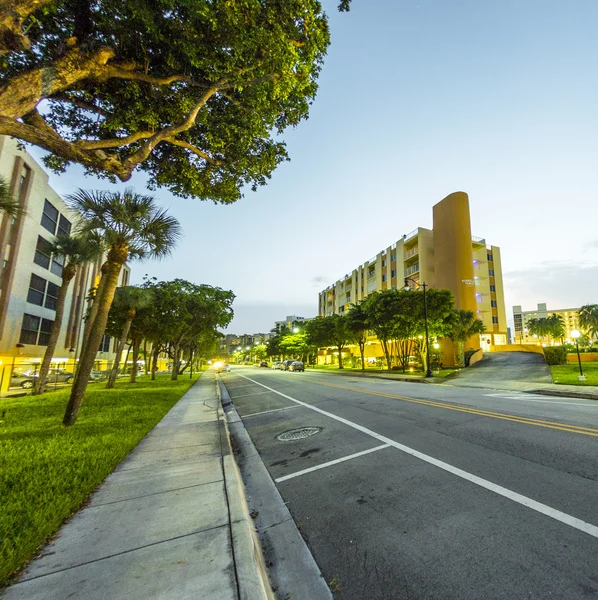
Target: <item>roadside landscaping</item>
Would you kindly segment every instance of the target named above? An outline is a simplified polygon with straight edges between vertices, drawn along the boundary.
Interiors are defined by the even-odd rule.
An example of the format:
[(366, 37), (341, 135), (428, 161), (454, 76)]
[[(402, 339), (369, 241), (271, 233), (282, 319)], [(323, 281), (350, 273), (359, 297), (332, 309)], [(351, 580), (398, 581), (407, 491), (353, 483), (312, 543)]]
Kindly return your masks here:
[(118, 381), (113, 389), (89, 387), (76, 425), (67, 428), (61, 425), (70, 389), (34, 396), (2, 400), (0, 407), (0, 486), (2, 501), (0, 516), (0, 586), (6, 584), (10, 577), (32, 557), (48, 538), (55, 534), (62, 522), (76, 511), (96, 488), (185, 393), (200, 375), (183, 375), (176, 381), (170, 381), (170, 375), (164, 374), (151, 381), (149, 376), (139, 377), (136, 384)]
[[(359, 367), (344, 367), (342, 370), (338, 368), (338, 365), (318, 365), (314, 366), (308, 366), (309, 370), (329, 371), (339, 373), (346, 372), (355, 373), (378, 374), (382, 374), (399, 378), (423, 379), (424, 373), (420, 370), (411, 371), (407, 370), (404, 372), (401, 370), (389, 370), (385, 368), (374, 368), (370, 367), (363, 370)], [(460, 368), (444, 368), (439, 371), (433, 371), (433, 377), (446, 377), (458, 371)]]
[(583, 373), (588, 378), (584, 381), (578, 381), (579, 371), (579, 367), (577, 363), (571, 363), (564, 365), (551, 365), (550, 367), (554, 383), (558, 384), (562, 384), (586, 386), (598, 386), (598, 362), (582, 362), (582, 367)]

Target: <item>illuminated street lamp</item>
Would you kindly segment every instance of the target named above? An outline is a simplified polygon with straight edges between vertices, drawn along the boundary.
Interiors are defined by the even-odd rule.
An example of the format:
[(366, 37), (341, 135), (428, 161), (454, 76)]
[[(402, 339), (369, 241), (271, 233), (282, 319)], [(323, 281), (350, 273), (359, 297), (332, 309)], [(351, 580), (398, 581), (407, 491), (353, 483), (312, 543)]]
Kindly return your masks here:
[(580, 330), (574, 329), (576, 330), (571, 331), (571, 337), (575, 340), (578, 359), (579, 370), (580, 374), (578, 377), (578, 380), (586, 380), (586, 376), (583, 373), (582, 366), (579, 349), (579, 345), (578, 341), (581, 334)]
[(426, 355), (427, 367), (425, 377), (432, 377), (431, 363), (430, 358), (429, 345), (428, 322), (427, 306), (426, 291), (427, 287), (428, 287), (426, 283), (420, 283), (416, 280), (412, 278), (406, 277), (404, 281), (406, 291), (410, 290), (409, 282), (411, 282), (418, 287), (423, 289), (424, 307), (425, 338), (426, 348)]
[(293, 333), (299, 333), (300, 329), (297, 327), (296, 326), (293, 330)]

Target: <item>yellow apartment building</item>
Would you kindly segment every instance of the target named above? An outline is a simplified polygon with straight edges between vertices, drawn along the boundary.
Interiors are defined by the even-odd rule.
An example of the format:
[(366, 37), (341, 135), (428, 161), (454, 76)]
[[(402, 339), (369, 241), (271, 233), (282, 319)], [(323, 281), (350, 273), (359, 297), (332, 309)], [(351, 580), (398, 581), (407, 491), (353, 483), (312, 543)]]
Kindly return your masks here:
[[(530, 344), (541, 344), (538, 339), (529, 333), (528, 326), (529, 319), (540, 318), (546, 318), (554, 314), (558, 315), (562, 318), (565, 331), (565, 342), (570, 343), (574, 341), (571, 337), (571, 331), (576, 330), (580, 330), (579, 321), (579, 308), (557, 309), (547, 310), (547, 303), (537, 303), (537, 310), (523, 311), (521, 305), (513, 306), (514, 327), (515, 343)], [(552, 340), (551, 344), (560, 344), (560, 340)]]
[[(399, 239), (319, 293), (318, 314), (322, 316), (346, 313), (352, 304), (359, 302), (373, 292), (389, 289), (400, 289), (404, 287), (406, 276), (432, 288), (451, 290), (454, 296), (456, 308), (475, 311), (486, 327), (486, 332), (471, 341), (471, 345), (487, 350), (492, 346), (506, 345), (508, 341), (500, 248), (489, 244), (482, 238), (472, 236), (468, 195), (463, 192), (454, 192), (433, 206), (433, 229), (419, 227)], [(367, 345), (366, 357), (383, 356), (380, 344), (373, 338)], [(454, 358), (452, 344), (442, 343), (446, 365)], [(353, 347), (347, 351), (356, 356), (360, 354)]]
[[(20, 385), (14, 373), (35, 372), (40, 366), (55, 315), (56, 299), (62, 280), (63, 260), (58, 256), (53, 256), (49, 247), (58, 235), (69, 235), (81, 217), (67, 206), (62, 199), (48, 184), (48, 175), (36, 161), (11, 138), (0, 135), (0, 174), (10, 185), (12, 192), (26, 213), (16, 219), (0, 212), (0, 393)], [(80, 352), (88, 292), (99, 281), (102, 258), (94, 263), (80, 267), (70, 286), (65, 306), (62, 329), (51, 368), (73, 372)], [(113, 361), (116, 341), (105, 336), (98, 351), (98, 368), (104, 368)], [(121, 273), (119, 285), (128, 285), (131, 270), (126, 266)]]

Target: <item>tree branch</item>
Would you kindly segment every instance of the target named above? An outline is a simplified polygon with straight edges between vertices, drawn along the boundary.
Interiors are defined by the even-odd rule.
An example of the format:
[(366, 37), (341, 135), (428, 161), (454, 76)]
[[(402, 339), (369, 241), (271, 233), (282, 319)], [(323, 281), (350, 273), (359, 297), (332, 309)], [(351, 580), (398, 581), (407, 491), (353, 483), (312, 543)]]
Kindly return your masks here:
[(137, 132), (126, 137), (103, 140), (78, 140), (73, 143), (75, 146), (83, 150), (101, 149), (110, 148), (117, 148), (125, 146), (135, 142), (141, 139), (151, 138), (155, 133), (145, 131), (143, 132)]
[(100, 107), (93, 104), (90, 104), (78, 98), (69, 96), (65, 94), (55, 94), (50, 99), (54, 101), (63, 102), (68, 103), (84, 110), (98, 114), (101, 116), (107, 116), (109, 113)]
[(0, 56), (12, 51), (26, 50), (30, 48), (30, 41), (27, 36), (23, 32), (23, 23), (28, 17), (41, 7), (49, 4), (54, 0), (0, 0)]
[(173, 145), (178, 146), (185, 148), (189, 150), (212, 165), (219, 166), (222, 164), (220, 161), (214, 159), (207, 154), (197, 148), (186, 141), (169, 138), (163, 141), (165, 141)]
[(188, 130), (194, 126), (197, 115), (199, 111), (207, 102), (218, 91), (218, 87), (212, 87), (205, 92), (201, 98), (182, 121), (178, 124), (167, 127), (156, 133), (143, 144), (139, 150), (125, 159), (124, 164), (132, 168), (147, 158), (158, 144), (163, 141), (173, 138), (178, 134)]

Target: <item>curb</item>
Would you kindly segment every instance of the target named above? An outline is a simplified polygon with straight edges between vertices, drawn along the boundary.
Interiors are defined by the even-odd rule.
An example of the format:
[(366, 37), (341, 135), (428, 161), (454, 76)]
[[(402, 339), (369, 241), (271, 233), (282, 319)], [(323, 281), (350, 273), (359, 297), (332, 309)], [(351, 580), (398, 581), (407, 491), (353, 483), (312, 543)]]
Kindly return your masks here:
[(219, 394), (222, 399), (225, 410), (228, 431), (230, 431), (234, 449), (234, 460), (237, 470), (245, 484), (239, 489), (244, 490), (255, 520), (255, 524), (267, 566), (270, 580), (278, 598), (282, 600), (332, 600), (333, 596), (312, 554), (300, 533), (287, 507), (264, 464), (232, 402), (224, 384), (220, 378), (219, 383)]
[(579, 392), (574, 391), (570, 392), (559, 390), (538, 389), (536, 390), (525, 390), (525, 393), (530, 393), (543, 395), (573, 398), (587, 399), (591, 400), (598, 401), (598, 395), (589, 393)]
[[(269, 580), (258, 536), (251, 518), (244, 491), (244, 486), (240, 472), (234, 457), (227, 417), (225, 411), (223, 422), (229, 452), (223, 454), (223, 466), (225, 474), (226, 491), (229, 502), (230, 530), (234, 561), (235, 572), (240, 600), (275, 600)], [(217, 396), (223, 409), (230, 403), (230, 398), (223, 398), (220, 378), (216, 377)]]
[[(413, 378), (392, 375), (382, 371), (379, 373), (373, 373), (358, 371), (346, 371), (340, 369), (332, 373), (344, 376), (350, 376), (368, 378), (375, 378), (403, 382), (427, 384), (434, 383), (445, 380), (445, 377), (434, 377), (427, 379), (423, 377)], [(326, 370), (314, 369), (309, 371), (310, 373), (327, 374), (332, 372)]]

